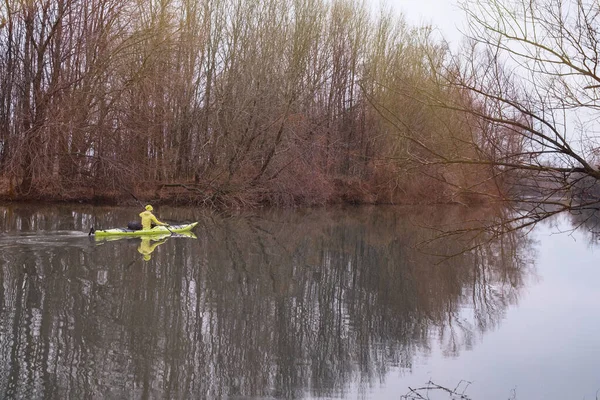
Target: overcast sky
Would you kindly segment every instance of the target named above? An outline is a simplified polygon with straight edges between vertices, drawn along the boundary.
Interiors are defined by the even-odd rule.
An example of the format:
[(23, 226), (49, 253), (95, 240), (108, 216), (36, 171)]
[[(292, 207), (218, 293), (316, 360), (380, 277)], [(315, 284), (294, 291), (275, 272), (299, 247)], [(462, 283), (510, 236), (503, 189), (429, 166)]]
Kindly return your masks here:
[(382, 3), (391, 6), (394, 10), (403, 12), (408, 22), (415, 25), (420, 25), (424, 23), (430, 23), (439, 28), (442, 33), (447, 40), (455, 44), (462, 38), (459, 29), (464, 30), (464, 11), (458, 9), (457, 0), (369, 0), (376, 8)]

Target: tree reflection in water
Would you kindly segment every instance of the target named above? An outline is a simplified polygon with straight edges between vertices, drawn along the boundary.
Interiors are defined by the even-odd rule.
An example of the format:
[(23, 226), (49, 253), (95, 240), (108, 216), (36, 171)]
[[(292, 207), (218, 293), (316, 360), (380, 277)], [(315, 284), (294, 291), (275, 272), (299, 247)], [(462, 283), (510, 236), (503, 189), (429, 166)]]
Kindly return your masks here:
[[(457, 355), (463, 349), (472, 347), (482, 334), (500, 323), (508, 307), (516, 302), (531, 266), (531, 244), (516, 232), (492, 239), (492, 233), (477, 229), (496, 213), (489, 210), (467, 211), (461, 208), (402, 209), (387, 207), (261, 213), (251, 216), (225, 218), (200, 214), (193, 210), (171, 210), (174, 217), (202, 220), (197, 239), (169, 240), (146, 262), (140, 260), (136, 241), (116, 241), (98, 245), (79, 236), (49, 234), (59, 229), (86, 231), (94, 218), (116, 226), (118, 220), (127, 220), (123, 210), (83, 208), (75, 211), (57, 207), (38, 211), (16, 206), (0, 208), (0, 228), (8, 234), (0, 237), (0, 354), (1, 360), (0, 391), (6, 397), (45, 398), (213, 398), (238, 396), (288, 398), (343, 396), (351, 385), (370, 386), (386, 380), (389, 370), (398, 366), (409, 371), (414, 359), (438, 345), (449, 355)], [(441, 233), (425, 227), (453, 225), (467, 227), (466, 234), (430, 241)], [(13, 234), (26, 229), (48, 232), (41, 235)], [(438, 254), (454, 254), (448, 260)]]

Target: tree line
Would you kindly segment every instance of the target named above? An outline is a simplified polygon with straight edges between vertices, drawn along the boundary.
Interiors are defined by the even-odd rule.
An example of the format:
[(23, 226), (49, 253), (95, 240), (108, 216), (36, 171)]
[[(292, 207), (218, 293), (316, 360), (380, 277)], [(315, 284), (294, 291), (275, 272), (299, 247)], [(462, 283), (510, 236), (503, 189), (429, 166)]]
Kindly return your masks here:
[[(427, 199), (435, 201), (471, 201), (470, 193), (494, 193), (489, 167), (466, 165), (438, 167), (421, 162), (433, 152), (481, 156), (467, 138), (479, 133), (465, 128), (468, 117), (427, 103), (415, 88), (432, 88), (440, 98), (472, 102), (471, 94), (439, 85), (438, 71), (451, 59), (445, 42), (435, 39), (430, 27), (410, 27), (402, 17), (384, 8), (374, 14), (360, 2), (351, 0), (53, 0), (5, 0), (0, 7), (0, 186), (4, 198), (115, 199), (127, 196), (220, 206), (270, 204), (321, 204), (330, 202), (389, 203)], [(465, 137), (447, 134), (448, 130), (462, 131)]]

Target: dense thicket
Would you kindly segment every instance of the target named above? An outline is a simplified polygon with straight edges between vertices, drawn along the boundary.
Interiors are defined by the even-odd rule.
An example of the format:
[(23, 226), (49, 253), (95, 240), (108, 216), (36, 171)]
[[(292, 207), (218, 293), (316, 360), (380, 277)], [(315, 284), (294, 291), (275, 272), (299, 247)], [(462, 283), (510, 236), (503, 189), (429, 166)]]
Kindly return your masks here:
[[(466, 165), (441, 171), (426, 167), (412, 169), (415, 154), (426, 158), (433, 147), (443, 152), (471, 152), (455, 134), (449, 140), (444, 132), (461, 126), (460, 118), (448, 111), (441, 112), (423, 104), (411, 87), (436, 87), (435, 65), (444, 63), (448, 50), (431, 39), (427, 28), (409, 28), (402, 19), (385, 10), (375, 17), (357, 1), (335, 0), (5, 0), (0, 8), (3, 23), (0, 32), (0, 186), (5, 197), (39, 197), (63, 199), (118, 198), (132, 194), (145, 199), (166, 199), (215, 205), (323, 203), (334, 201), (371, 202), (398, 202), (427, 196), (428, 200), (450, 200), (474, 187), (483, 192), (490, 190), (472, 184), (489, 175), (487, 170)], [(459, 98), (465, 94), (445, 91), (439, 86), (439, 95)], [(478, 133), (466, 128), (463, 133), (470, 138)]]

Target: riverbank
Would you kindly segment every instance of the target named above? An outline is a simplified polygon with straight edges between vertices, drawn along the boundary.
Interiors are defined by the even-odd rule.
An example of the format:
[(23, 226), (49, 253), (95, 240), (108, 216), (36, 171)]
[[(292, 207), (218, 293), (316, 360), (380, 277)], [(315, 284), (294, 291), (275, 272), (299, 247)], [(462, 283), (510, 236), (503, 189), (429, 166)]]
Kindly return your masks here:
[(356, 205), (404, 205), (449, 204), (480, 205), (489, 203), (493, 195), (485, 193), (450, 191), (440, 185), (436, 186), (432, 185), (411, 186), (386, 183), (368, 182), (350, 178), (336, 178), (328, 181), (308, 184), (279, 183), (274, 185), (238, 183), (216, 184), (208, 182), (147, 182), (142, 184), (108, 188), (99, 188), (93, 185), (82, 185), (66, 188), (47, 186), (36, 186), (27, 193), (20, 193), (8, 181), (0, 182), (0, 202), (30, 202), (79, 203), (102, 205), (137, 205), (148, 202), (159, 205), (198, 206), (215, 209), (246, 209), (269, 207), (295, 207), (351, 204)]

